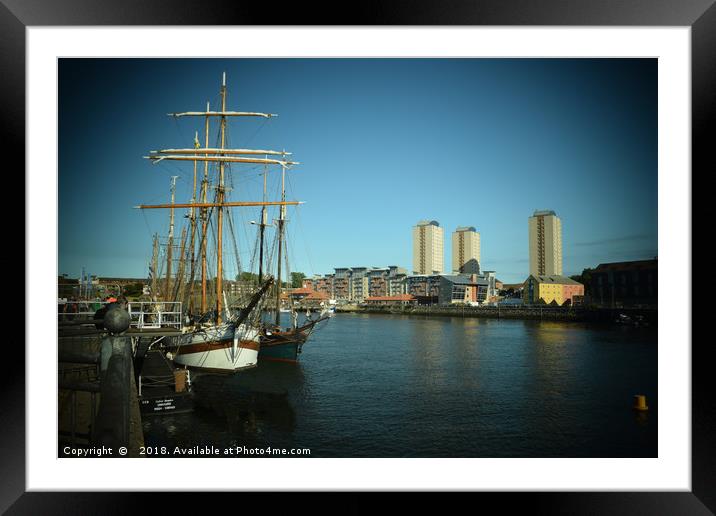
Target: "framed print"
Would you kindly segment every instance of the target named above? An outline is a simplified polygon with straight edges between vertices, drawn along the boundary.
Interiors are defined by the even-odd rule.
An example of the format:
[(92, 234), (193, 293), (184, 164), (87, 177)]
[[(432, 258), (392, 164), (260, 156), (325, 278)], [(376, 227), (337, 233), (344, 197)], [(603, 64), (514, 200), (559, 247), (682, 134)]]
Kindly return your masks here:
[[(0, 7), (6, 91), (2, 101), (9, 149), (26, 149), (26, 345), (5, 375), (2, 507), (16, 514), (119, 507), (132, 511), (145, 502), (123, 491), (521, 491), (539, 510), (575, 513), (708, 513), (714, 510), (713, 402), (707, 384), (710, 348), (692, 335), (692, 172), (708, 164), (716, 79), (716, 9), (711, 2), (628, 2), (609, 9), (584, 1), (563, 10), (557, 1), (519, 9), (509, 2), (459, 3), (448, 8), (362, 4), (348, 26), (333, 19), (266, 15), (260, 7), (241, 11), (226, 3), (188, 5), (179, 12), (154, 3), (133, 8), (107, 1), (87, 6), (65, 0), (53, 4), (5, 1)], [(121, 418), (138, 439), (120, 458), (113, 450), (134, 440), (101, 426), (112, 419), (114, 373), (129, 387)], [(96, 353), (70, 354), (53, 336), (78, 329), (96, 334)], [(184, 392), (201, 417), (139, 413), (177, 409)], [(311, 458), (261, 457), (266, 447), (310, 453)], [(78, 399), (91, 415), (83, 429), (77, 431)], [(261, 358), (283, 367), (268, 375)], [(162, 381), (167, 391), (152, 398), (148, 393)], [(90, 368), (62, 368), (86, 360)], [(249, 205), (252, 215), (230, 215)], [(320, 213), (306, 213), (313, 199)], [(85, 302), (87, 319), (76, 317)]]

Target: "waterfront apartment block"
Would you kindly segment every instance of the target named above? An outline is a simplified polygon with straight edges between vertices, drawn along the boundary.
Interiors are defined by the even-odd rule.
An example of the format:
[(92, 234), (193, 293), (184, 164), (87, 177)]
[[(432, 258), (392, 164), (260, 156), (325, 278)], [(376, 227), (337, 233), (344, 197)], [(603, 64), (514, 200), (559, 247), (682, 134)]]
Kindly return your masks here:
[(407, 293), (405, 279), (407, 275), (406, 269), (396, 266), (390, 266), (385, 268), (374, 268), (368, 271), (369, 285), (369, 294), (371, 297), (392, 296), (398, 296)]
[(368, 271), (368, 285), (369, 297), (384, 297), (389, 295), (389, 290), (388, 277), (390, 270), (389, 268), (374, 268)]
[(530, 274), (536, 276), (562, 275), (562, 236), (561, 221), (554, 211), (535, 211), (532, 217), (529, 217), (529, 246)]
[(329, 299), (333, 299), (334, 297), (333, 280), (334, 276), (333, 274), (329, 274), (322, 277), (317, 277), (314, 282), (313, 285), (314, 290), (318, 292), (326, 295)]
[(315, 275), (311, 278), (304, 278), (302, 285), (303, 288), (307, 288), (313, 291), (325, 294), (329, 299), (333, 299), (333, 274), (323, 276)]
[(406, 277), (407, 289), (407, 293), (416, 298), (418, 304), (437, 304), (439, 301), (441, 275), (414, 275)]
[(480, 274), (480, 235), (474, 227), (458, 227), (452, 235), (452, 270), (454, 274), (459, 274), (463, 273), (470, 274)]
[(658, 277), (658, 259), (648, 260), (599, 264), (597, 268), (591, 271), (590, 288), (590, 303), (607, 307), (657, 307)]
[(333, 281), (333, 290), (334, 298), (339, 302), (346, 302), (351, 301), (351, 288), (350, 284), (351, 276), (351, 268), (335, 268), (334, 271), (335, 271)]
[(525, 304), (534, 304), (542, 301), (547, 304), (555, 303), (561, 306), (569, 300), (569, 304), (574, 304), (575, 300), (575, 296), (584, 297), (584, 285), (567, 277), (559, 275), (530, 275), (524, 283), (523, 294), (523, 300)]
[(389, 266), (388, 281), (388, 296), (397, 296), (407, 294), (407, 286), (406, 282), (407, 274), (407, 270), (401, 267), (395, 266)]
[(318, 292), (322, 292), (339, 302), (351, 302), (360, 303), (369, 297), (396, 296), (407, 293), (406, 281), (407, 273), (406, 269), (398, 266), (389, 266), (387, 267), (367, 267), (335, 268), (333, 274), (322, 277), (316, 277), (304, 281), (304, 287), (308, 287)]
[(406, 269), (396, 266), (368, 267), (334, 268), (335, 273), (324, 277), (317, 276), (303, 281), (303, 290), (295, 291), (306, 294), (310, 291), (321, 293), (341, 304), (352, 303), (362, 304), (366, 303), (373, 304), (434, 304), (473, 303), (482, 304), (495, 301), (496, 292), (494, 271), (487, 271), (483, 274), (466, 274), (446, 275), (442, 274), (420, 275), (408, 275)]
[(413, 227), (413, 274), (442, 274), (444, 270), (443, 258), (444, 254), (444, 237), (443, 230), (435, 220), (423, 220)]
[(368, 285), (369, 279), (368, 277), (369, 267), (354, 267), (350, 269), (351, 272), (349, 282), (349, 292), (350, 290), (349, 299), (352, 301), (360, 303), (366, 298), (369, 297), (368, 290)]

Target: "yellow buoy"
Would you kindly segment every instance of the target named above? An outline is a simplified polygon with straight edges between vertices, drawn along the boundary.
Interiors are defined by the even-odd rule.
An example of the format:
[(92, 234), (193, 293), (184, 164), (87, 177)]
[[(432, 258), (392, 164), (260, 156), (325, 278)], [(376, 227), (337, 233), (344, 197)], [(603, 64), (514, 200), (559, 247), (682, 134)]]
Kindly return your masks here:
[(646, 399), (645, 395), (635, 395), (634, 398), (634, 402), (633, 409), (635, 410), (642, 411), (646, 411), (648, 410), (648, 406), (646, 404)]

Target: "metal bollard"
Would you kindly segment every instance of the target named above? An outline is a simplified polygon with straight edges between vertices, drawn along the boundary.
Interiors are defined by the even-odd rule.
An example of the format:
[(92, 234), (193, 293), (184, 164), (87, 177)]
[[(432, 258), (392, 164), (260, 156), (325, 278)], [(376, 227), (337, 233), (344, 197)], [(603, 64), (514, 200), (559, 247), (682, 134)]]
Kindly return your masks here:
[(115, 456), (119, 447), (128, 445), (129, 441), (130, 387), (130, 382), (134, 380), (131, 373), (132, 365), (131, 338), (121, 334), (129, 328), (129, 314), (123, 309), (117, 307), (109, 310), (105, 316), (104, 324), (106, 329), (110, 331), (110, 335), (103, 338), (100, 347), (100, 403), (91, 439), (93, 445), (110, 447)]

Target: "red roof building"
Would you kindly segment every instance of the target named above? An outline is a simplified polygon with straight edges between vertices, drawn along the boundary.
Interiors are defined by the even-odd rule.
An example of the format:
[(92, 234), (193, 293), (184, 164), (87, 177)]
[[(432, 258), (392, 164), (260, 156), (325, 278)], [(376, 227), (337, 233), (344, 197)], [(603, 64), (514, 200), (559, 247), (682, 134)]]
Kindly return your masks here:
[(299, 302), (307, 306), (319, 306), (329, 300), (329, 297), (327, 293), (314, 291), (313, 289), (303, 287), (294, 289), (289, 294), (290, 299), (295, 303)]

